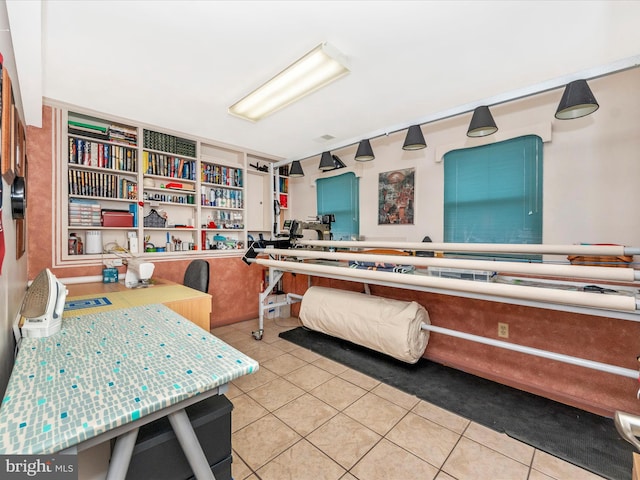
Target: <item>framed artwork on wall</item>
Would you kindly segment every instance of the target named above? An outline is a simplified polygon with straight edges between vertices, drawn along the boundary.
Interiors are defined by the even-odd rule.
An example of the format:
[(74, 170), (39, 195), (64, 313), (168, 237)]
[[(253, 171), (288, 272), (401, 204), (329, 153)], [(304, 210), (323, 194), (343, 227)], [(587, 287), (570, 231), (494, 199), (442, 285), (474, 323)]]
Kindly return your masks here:
[(15, 175), (13, 168), (13, 161), (11, 153), (12, 141), (11, 121), (13, 109), (13, 99), (11, 82), (8, 74), (6, 68), (2, 68), (1, 77), (0, 112), (0, 151), (1, 173), (7, 184), (11, 184)]
[(13, 141), (14, 163), (13, 168), (15, 176), (23, 176), (25, 149), (25, 132), (22, 123), (19, 118), (17, 108), (14, 104), (13, 109)]
[(378, 225), (389, 224), (414, 224), (414, 200), (415, 168), (396, 170), (379, 174), (378, 196), (379, 198), (378, 221)]

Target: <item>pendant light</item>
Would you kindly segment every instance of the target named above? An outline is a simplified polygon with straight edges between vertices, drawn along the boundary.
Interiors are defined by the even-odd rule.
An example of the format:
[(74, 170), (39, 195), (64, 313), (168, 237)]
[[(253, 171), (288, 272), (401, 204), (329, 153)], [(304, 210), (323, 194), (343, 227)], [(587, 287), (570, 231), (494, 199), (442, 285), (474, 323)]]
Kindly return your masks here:
[(331, 154), (329, 151), (326, 151), (322, 153), (320, 162), (319, 167), (320, 170), (325, 171), (331, 170), (335, 168), (335, 164)]
[(488, 106), (479, 106), (474, 111), (467, 134), (470, 137), (483, 137), (495, 133), (498, 129), (490, 111)]
[(304, 176), (304, 172), (301, 166), (301, 162), (297, 160), (292, 162), (289, 172), (289, 177), (302, 177)]
[(585, 80), (576, 80), (566, 85), (564, 92), (555, 115), (556, 118), (562, 120), (579, 118), (590, 114), (596, 111), (600, 107)]
[(360, 142), (355, 156), (355, 160), (361, 162), (370, 161), (376, 158), (374, 154), (369, 140), (365, 139)]
[(408, 130), (402, 149), (405, 150), (417, 150), (425, 148), (427, 147), (420, 125), (412, 125)]

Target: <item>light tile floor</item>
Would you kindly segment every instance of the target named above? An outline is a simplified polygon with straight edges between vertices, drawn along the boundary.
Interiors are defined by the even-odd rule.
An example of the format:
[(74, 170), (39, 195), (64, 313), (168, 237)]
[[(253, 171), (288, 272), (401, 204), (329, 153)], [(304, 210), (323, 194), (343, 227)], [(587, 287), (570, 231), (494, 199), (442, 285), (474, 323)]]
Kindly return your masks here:
[(212, 333), (260, 362), (259, 372), (241, 378), (231, 384), (227, 395), (234, 405), (232, 416), (233, 480), (554, 480), (594, 480), (600, 477), (518, 441), (442, 409), (278, 337), (279, 332), (299, 326), (297, 318), (265, 320), (264, 337), (258, 342), (250, 334), (257, 329), (258, 321), (254, 320), (213, 329)]

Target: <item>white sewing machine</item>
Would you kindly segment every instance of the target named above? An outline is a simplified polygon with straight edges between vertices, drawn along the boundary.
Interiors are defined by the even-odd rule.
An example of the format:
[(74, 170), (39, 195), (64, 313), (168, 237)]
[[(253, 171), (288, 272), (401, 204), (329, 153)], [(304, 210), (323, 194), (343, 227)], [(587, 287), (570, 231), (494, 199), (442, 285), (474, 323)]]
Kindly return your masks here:
[(150, 286), (150, 281), (155, 267), (153, 263), (148, 262), (144, 262), (137, 258), (128, 259), (124, 283), (127, 288), (137, 288)]

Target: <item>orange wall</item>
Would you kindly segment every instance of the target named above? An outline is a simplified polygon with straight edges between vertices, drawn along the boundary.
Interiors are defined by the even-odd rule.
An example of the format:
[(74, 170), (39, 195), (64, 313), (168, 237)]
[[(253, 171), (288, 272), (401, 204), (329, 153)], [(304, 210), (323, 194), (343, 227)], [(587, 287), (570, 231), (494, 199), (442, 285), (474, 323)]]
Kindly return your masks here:
[[(636, 357), (640, 352), (640, 323), (636, 322), (481, 300), (371, 285), (371, 294), (383, 297), (417, 302), (425, 307), (433, 325), (500, 340), (497, 335), (497, 323), (502, 322), (509, 324), (509, 342), (633, 369), (639, 368)], [(637, 380), (464, 340), (432, 332), (424, 357), (440, 363), (602, 415), (611, 416), (617, 410), (640, 414), (636, 393), (639, 386)], [(299, 274), (294, 277), (287, 273), (283, 281), (285, 292), (304, 294), (308, 284), (308, 276)], [(312, 284), (363, 292), (363, 283), (350, 282), (313, 277)], [(295, 304), (293, 312), (298, 313), (299, 304)]]
[[(28, 277), (32, 280), (44, 267), (52, 268), (54, 231), (52, 223), (52, 209), (56, 207), (52, 200), (52, 134), (51, 107), (43, 106), (43, 128), (28, 127), (27, 134), (28, 180), (27, 250), (28, 266)], [(262, 277), (260, 268), (250, 268), (238, 257), (229, 257), (217, 258), (213, 256), (205, 259), (210, 263), (210, 279), (209, 292), (212, 296), (211, 327), (258, 317), (258, 294)], [(155, 276), (181, 283), (189, 260), (155, 261)], [(52, 269), (55, 274), (61, 278), (77, 276), (86, 276), (101, 275), (102, 267), (97, 265), (92, 267), (76, 267)], [(120, 271), (124, 274), (124, 267), (120, 267)]]

